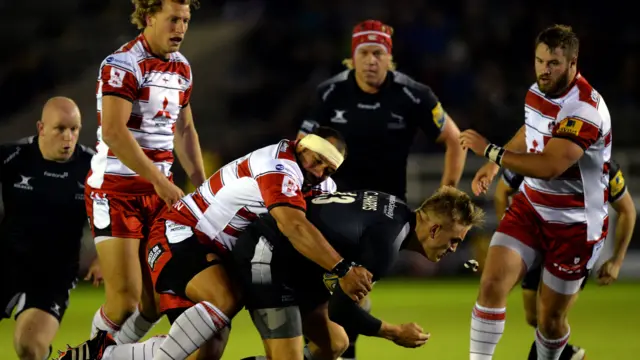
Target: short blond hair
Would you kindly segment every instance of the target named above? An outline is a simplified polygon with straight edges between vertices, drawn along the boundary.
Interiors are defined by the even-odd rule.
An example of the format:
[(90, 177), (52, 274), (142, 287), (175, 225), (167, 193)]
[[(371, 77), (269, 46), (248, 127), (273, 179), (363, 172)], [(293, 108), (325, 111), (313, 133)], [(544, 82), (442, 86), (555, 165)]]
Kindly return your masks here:
[(485, 212), (473, 202), (469, 195), (462, 191), (451, 186), (443, 186), (433, 193), (434, 194), (424, 201), (416, 211), (424, 214), (429, 218), (440, 218), (458, 224), (465, 226), (480, 226), (484, 221)]
[(199, 8), (199, 0), (131, 0), (135, 8), (133, 13), (131, 15), (131, 23), (137, 26), (138, 29), (144, 29), (146, 26), (146, 17), (151, 16), (161, 11), (163, 5), (163, 1), (171, 1), (183, 5), (189, 5), (195, 9)]
[[(351, 58), (347, 58), (343, 60), (342, 63), (347, 69), (352, 70), (356, 67), (354, 67), (353, 59)], [(394, 71), (396, 70), (397, 66), (395, 62), (393, 62), (393, 56), (391, 56), (389, 67), (389, 70)]]

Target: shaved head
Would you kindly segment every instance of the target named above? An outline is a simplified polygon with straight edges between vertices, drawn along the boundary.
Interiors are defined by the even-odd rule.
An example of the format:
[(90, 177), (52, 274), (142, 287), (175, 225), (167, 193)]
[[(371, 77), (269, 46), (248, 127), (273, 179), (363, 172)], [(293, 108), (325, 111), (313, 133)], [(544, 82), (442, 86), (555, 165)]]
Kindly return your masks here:
[(64, 97), (53, 97), (46, 102), (43, 108), (41, 119), (37, 122), (39, 147), (45, 159), (55, 161), (66, 161), (73, 155), (76, 146), (81, 125), (81, 118), (80, 111), (76, 104), (72, 99)]

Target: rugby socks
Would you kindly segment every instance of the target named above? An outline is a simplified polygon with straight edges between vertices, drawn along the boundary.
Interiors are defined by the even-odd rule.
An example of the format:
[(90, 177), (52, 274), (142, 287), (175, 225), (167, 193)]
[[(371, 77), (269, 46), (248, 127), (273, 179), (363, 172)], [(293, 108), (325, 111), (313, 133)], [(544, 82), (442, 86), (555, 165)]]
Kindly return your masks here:
[(142, 339), (157, 322), (152, 322), (147, 319), (140, 313), (139, 308), (136, 308), (135, 312), (128, 318), (114, 337), (117, 344), (125, 344), (134, 343)]
[(566, 335), (559, 339), (555, 339), (553, 340), (545, 338), (541, 333), (538, 328), (536, 331), (536, 335), (537, 360), (559, 360), (561, 355), (567, 344), (570, 334), (570, 329)]
[(230, 324), (229, 318), (209, 302), (204, 301), (193, 306), (182, 313), (175, 321), (171, 327), (167, 336), (152, 360), (184, 360), (217, 333), (226, 327)]
[(155, 336), (141, 343), (135, 343), (116, 345), (108, 346), (105, 350), (102, 356), (101, 360), (152, 360), (166, 336)]
[(91, 333), (91, 338), (93, 338), (97, 335), (98, 331), (105, 331), (112, 335), (114, 335), (120, 330), (120, 326), (116, 324), (108, 318), (105, 314), (102, 305), (95, 314), (93, 319)]
[(471, 329), (470, 334), (470, 360), (491, 360), (493, 356), (496, 347), (504, 331), (506, 314), (506, 308), (486, 308), (476, 303), (472, 313)]

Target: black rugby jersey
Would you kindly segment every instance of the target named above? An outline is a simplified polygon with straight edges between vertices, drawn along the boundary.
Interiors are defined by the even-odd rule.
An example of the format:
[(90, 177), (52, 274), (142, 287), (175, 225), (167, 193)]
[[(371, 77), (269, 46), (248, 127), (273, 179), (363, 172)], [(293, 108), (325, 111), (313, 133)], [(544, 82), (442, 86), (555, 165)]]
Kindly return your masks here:
[(302, 123), (300, 133), (311, 133), (317, 126), (328, 126), (340, 131), (346, 140), (348, 151), (346, 159), (340, 168), (332, 178), (336, 181), (339, 191), (375, 189), (395, 195), (403, 199), (406, 199), (406, 169), (409, 152), (418, 129), (422, 130), (430, 140), (436, 141), (445, 125), (445, 113), (442, 106), (430, 87), (414, 80), (401, 72), (389, 71), (385, 81), (378, 92), (374, 94), (364, 93), (357, 84), (353, 70), (346, 70), (319, 85), (317, 89), (316, 102), (310, 114)]
[(77, 263), (83, 230), (87, 220), (84, 198), (84, 183), (94, 151), (82, 145), (77, 145), (74, 154), (69, 161), (62, 163), (44, 159), (39, 148), (37, 135), (12, 143), (0, 145), (0, 180), (2, 184), (2, 195), (4, 206), (4, 216), (0, 225), (0, 245), (3, 250), (20, 258), (24, 256), (35, 261), (42, 259), (53, 262)]

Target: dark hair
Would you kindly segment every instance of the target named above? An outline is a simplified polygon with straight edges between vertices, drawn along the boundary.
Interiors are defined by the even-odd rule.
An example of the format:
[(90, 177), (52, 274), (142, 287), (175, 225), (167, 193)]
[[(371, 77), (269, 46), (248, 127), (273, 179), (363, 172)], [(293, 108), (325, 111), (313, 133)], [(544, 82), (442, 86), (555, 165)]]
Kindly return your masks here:
[(333, 138), (337, 140), (336, 148), (346, 156), (347, 151), (347, 147), (346, 142), (342, 134), (338, 131), (330, 127), (324, 126), (320, 126), (314, 130), (312, 134), (316, 135), (325, 139)]
[(535, 45), (536, 47), (542, 43), (548, 46), (551, 51), (555, 50), (557, 48), (563, 49), (565, 56), (569, 59), (578, 56), (579, 48), (579, 39), (570, 26), (557, 24), (549, 27), (540, 32), (536, 38)]

